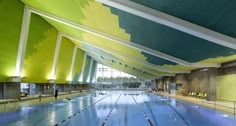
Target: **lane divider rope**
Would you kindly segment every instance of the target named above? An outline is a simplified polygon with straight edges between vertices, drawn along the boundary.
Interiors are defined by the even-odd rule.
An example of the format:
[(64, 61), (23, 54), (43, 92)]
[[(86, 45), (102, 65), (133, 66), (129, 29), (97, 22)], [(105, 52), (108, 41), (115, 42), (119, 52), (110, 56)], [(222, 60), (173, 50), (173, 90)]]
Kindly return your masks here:
[(157, 101), (163, 103), (167, 105), (180, 117), (185, 124), (185, 126), (190, 126), (190, 125), (187, 121), (186, 119), (185, 121), (185, 119), (173, 106), (165, 101)]
[(116, 105), (121, 95), (121, 93), (113, 106), (111, 110), (103, 122), (101, 126), (104, 126), (107, 121), (109, 117)]
[(144, 116), (148, 122), (150, 126), (153, 126), (153, 124), (146, 114), (142, 107), (138, 104), (134, 97), (132, 95), (132, 97), (136, 104), (140, 109), (142, 112)]
[(70, 116), (66, 119), (65, 119), (54, 125), (54, 126), (58, 126), (65, 122), (66, 122), (66, 120), (72, 119), (74, 117), (82, 111), (83, 111), (90, 108), (92, 106), (96, 104), (106, 98), (112, 94), (108, 95), (95, 102), (94, 103), (87, 106), (83, 108), (77, 112), (76, 112)]

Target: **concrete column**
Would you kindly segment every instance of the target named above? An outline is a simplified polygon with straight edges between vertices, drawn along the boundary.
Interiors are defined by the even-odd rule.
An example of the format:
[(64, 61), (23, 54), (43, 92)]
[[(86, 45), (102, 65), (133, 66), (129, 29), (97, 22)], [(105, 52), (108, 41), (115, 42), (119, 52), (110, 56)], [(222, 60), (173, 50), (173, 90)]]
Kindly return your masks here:
[(217, 80), (216, 78), (218, 74), (218, 69), (216, 68), (208, 68), (207, 75), (208, 73), (208, 78), (207, 82), (208, 80), (207, 84), (208, 86), (207, 91), (208, 97), (207, 95), (207, 100), (212, 101), (216, 100), (217, 98), (216, 99), (217, 85)]
[(47, 84), (44, 84), (44, 94), (54, 94), (54, 87), (53, 89), (54, 84), (49, 83), (45, 83)]
[(76, 91), (76, 85), (71, 84), (71, 91)]
[(160, 79), (161, 78), (157, 79), (157, 89), (159, 89), (160, 85), (159, 87), (160, 83)]
[(158, 83), (159, 79), (155, 79), (155, 88), (158, 89)]
[(71, 92), (71, 85), (67, 84), (65, 84), (64, 87), (64, 92)]
[(74, 85), (74, 91), (78, 91), (78, 85)]
[(4, 94), (3, 87), (3, 83), (0, 83), (0, 99), (3, 99), (4, 97), (3, 92)]
[(44, 94), (44, 85), (42, 84), (35, 84), (36, 89), (34, 90), (36, 90), (36, 94)]
[(151, 80), (151, 88), (155, 88), (155, 80)]
[(160, 87), (163, 91), (164, 89), (165, 78), (162, 78), (161, 80)]
[(65, 91), (64, 87), (65, 88), (64, 84), (57, 84), (56, 87), (57, 90), (58, 88), (58, 92), (65, 92)]
[(82, 91), (83, 89), (83, 85), (82, 84), (78, 84), (78, 91)]
[(18, 82), (10, 82), (8, 83), (4, 83), (3, 85), (3, 89), (4, 93), (3, 91), (4, 94), (3, 95), (5, 99), (17, 99), (15, 98), (20, 99), (21, 95), (20, 97), (20, 83)]
[(75, 87), (75, 91), (80, 91), (81, 89), (81, 85), (79, 84), (74, 85)]
[(172, 83), (170, 82), (170, 78), (169, 77), (165, 77), (165, 85), (168, 84)]
[(167, 91), (166, 86), (167, 81), (167, 77), (163, 77), (162, 89), (165, 91)]
[(175, 76), (174, 81), (174, 82), (178, 84), (182, 84), (183, 92), (184, 93), (186, 94), (187, 93), (190, 91), (189, 86), (190, 88), (189, 83), (190, 85), (189, 80), (189, 75), (187, 74), (179, 74)]

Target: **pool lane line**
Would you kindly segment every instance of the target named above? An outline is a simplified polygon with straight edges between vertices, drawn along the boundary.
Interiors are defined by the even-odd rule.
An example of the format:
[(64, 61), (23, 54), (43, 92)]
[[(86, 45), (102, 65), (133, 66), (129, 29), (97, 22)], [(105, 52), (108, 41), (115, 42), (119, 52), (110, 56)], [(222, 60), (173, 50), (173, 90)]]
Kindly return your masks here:
[(152, 109), (147, 102), (144, 102), (147, 107), (149, 110), (151, 114), (151, 116), (153, 119), (155, 126), (158, 126), (158, 122), (157, 124), (156, 119), (153, 113)]
[(148, 122), (150, 126), (154, 126), (150, 119), (148, 117), (143, 109), (137, 102), (133, 96), (132, 97), (136, 104), (140, 109), (142, 112), (144, 116)]
[(175, 111), (176, 114), (184, 121), (185, 125), (186, 126), (190, 126), (188, 122), (187, 123), (187, 119), (186, 121), (185, 119), (173, 106), (168, 103), (164, 101), (162, 101)]
[(83, 108), (77, 112), (73, 114), (67, 118), (54, 125), (54, 126), (58, 126), (63, 123), (70, 119), (71, 119), (81, 112), (82, 111), (83, 111), (90, 108), (91, 107), (99, 102), (103, 100), (109, 96), (112, 94), (108, 95), (95, 102), (94, 103), (87, 106)]
[(104, 126), (107, 121), (109, 117), (116, 105), (121, 95), (121, 93), (113, 106), (111, 110), (108, 114), (104, 121), (103, 122), (101, 126)]
[[(187, 121), (186, 119), (185, 121), (185, 119), (174, 107), (165, 101), (160, 101), (156, 99), (155, 100), (161, 103), (163, 103), (167, 105), (173, 110), (174, 110), (177, 115), (182, 119), (185, 124), (185, 126), (190, 126), (190, 125)], [(155, 96), (160, 96), (165, 98), (165, 97), (161, 95), (157, 95)], [(170, 99), (168, 96), (167, 99)]]

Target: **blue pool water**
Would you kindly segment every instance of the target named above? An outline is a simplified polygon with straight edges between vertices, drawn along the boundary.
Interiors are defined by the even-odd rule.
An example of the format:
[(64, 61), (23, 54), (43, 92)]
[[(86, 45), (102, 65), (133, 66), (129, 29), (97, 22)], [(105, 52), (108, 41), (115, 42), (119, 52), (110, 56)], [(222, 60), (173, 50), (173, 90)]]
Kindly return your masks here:
[(146, 94), (140, 91), (117, 91), (115, 92), (106, 92), (106, 94), (100, 95), (87, 95), (79, 97), (75, 97), (70, 100), (66, 100), (58, 101), (40, 105), (29, 107), (24, 107), (14, 112), (0, 113), (0, 126), (56, 126), (54, 125), (63, 126), (132, 126), (236, 126), (235, 116), (227, 114), (221, 112), (180, 101), (170, 98), (159, 96), (152, 94)]

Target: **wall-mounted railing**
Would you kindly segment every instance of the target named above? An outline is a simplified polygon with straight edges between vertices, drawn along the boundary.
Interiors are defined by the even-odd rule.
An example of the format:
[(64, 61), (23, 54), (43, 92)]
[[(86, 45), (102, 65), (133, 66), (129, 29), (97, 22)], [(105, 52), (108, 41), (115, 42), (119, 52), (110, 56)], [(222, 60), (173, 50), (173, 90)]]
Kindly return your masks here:
[(214, 106), (215, 111), (216, 110), (219, 110), (234, 113), (232, 114), (236, 115), (236, 101), (232, 101), (228, 100), (218, 99), (214, 101), (207, 101), (203, 99), (201, 100), (203, 105), (204, 102), (204, 104), (208, 104)]
[(14, 110), (21, 106), (21, 104), (19, 100), (17, 99), (6, 99), (8, 100), (4, 100), (0, 102), (0, 112), (2, 112)]

